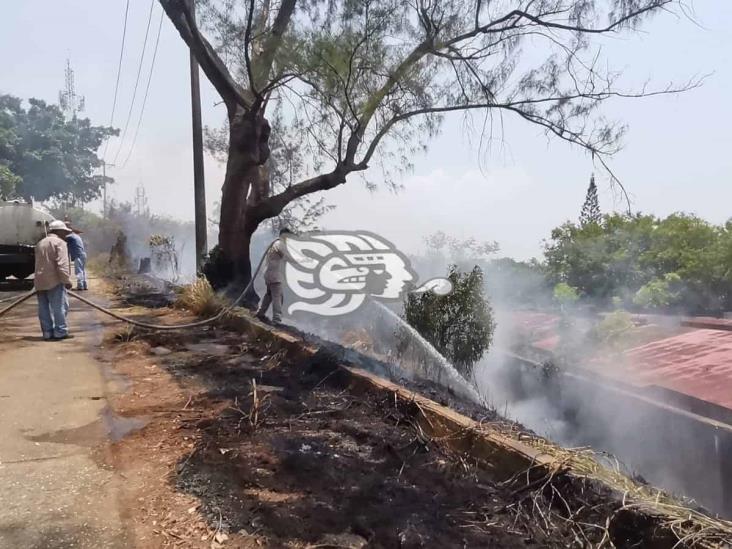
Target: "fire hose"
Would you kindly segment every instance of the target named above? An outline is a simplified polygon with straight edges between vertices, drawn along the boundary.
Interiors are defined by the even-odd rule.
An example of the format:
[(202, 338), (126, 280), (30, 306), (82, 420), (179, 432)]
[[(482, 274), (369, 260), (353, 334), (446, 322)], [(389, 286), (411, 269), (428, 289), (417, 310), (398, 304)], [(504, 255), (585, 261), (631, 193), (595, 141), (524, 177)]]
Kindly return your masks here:
[[(171, 325), (162, 325), (149, 323), (136, 320), (117, 313), (84, 297), (73, 291), (67, 291), (70, 295), (89, 306), (118, 320), (139, 327), (154, 330), (172, 330), (193, 328), (202, 326), (213, 323), (231, 312), (243, 300), (245, 296), (251, 289), (269, 251), (275, 241), (272, 241), (263, 254), (255, 270), (252, 274), (250, 281), (244, 289), (233, 302), (225, 307), (214, 316), (207, 319), (190, 323)], [(0, 311), (0, 317), (36, 294), (37, 290), (33, 290), (18, 298), (12, 303)]]
[[(31, 297), (37, 293), (35, 289), (18, 298), (12, 298), (16, 300), (8, 306), (1, 310), (0, 311), (0, 317), (2, 316)], [(2, 300), (5, 302), (10, 300)]]
[[(13, 296), (13, 297), (2, 299), (0, 299), (0, 304), (9, 302), (17, 300), (18, 298), (17, 296)], [(34, 295), (34, 291), (30, 291), (32, 292), (28, 292), (29, 294)], [(26, 295), (22, 296), (20, 297), (26, 297), (24, 296)]]

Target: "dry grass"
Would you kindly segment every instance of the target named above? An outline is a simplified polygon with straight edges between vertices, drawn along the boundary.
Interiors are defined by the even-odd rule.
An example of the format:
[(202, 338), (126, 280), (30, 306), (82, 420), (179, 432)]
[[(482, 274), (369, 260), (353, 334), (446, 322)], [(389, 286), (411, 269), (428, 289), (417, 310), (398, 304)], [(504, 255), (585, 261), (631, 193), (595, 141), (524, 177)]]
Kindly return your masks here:
[(663, 521), (679, 540), (677, 547), (698, 547), (709, 548), (728, 547), (732, 542), (732, 522), (712, 517), (693, 508), (693, 502), (685, 502), (673, 497), (661, 490), (648, 485), (640, 484), (624, 473), (619, 462), (614, 467), (601, 464), (597, 453), (588, 448), (565, 449), (542, 438), (522, 433), (518, 437), (521, 442), (538, 449), (556, 460), (558, 468), (580, 477), (599, 481), (623, 493), (622, 509), (643, 508), (655, 510), (665, 517)]
[(128, 273), (129, 271), (115, 264), (109, 264), (109, 253), (99, 253), (88, 258), (86, 266), (86, 269), (89, 274), (98, 278), (108, 278), (117, 279)]
[(252, 399), (248, 413), (241, 408), (238, 397), (236, 397), (233, 405), (229, 409), (238, 413), (240, 417), (237, 426), (237, 430), (241, 432), (242, 425), (245, 420), (248, 424), (248, 428), (250, 433), (256, 432), (262, 421), (262, 416), (269, 408), (271, 404), (269, 400), (269, 394), (265, 394), (261, 397), (254, 377), (250, 380), (252, 389), (248, 396)]
[[(575, 543), (567, 546), (607, 548), (614, 547), (610, 538), (609, 523), (624, 511), (654, 514), (658, 521), (657, 526), (674, 536), (673, 548), (732, 549), (732, 521), (712, 516), (699, 509), (695, 502), (671, 495), (653, 486), (641, 483), (628, 476), (623, 467), (614, 457), (588, 448), (563, 448), (545, 439), (519, 429), (517, 425), (507, 421), (497, 421), (484, 424), (488, 428), (536, 449), (554, 462), (546, 467), (536, 465), (513, 476), (502, 484), (509, 486), (519, 485), (512, 493), (514, 501), (503, 509), (515, 512), (515, 524), (524, 523), (537, 527), (550, 538), (552, 531), (560, 526), (568, 527), (575, 536)], [(614, 504), (609, 495), (599, 492), (600, 503), (587, 503), (592, 499), (588, 493), (579, 498), (573, 496), (577, 484), (567, 493), (563, 493), (567, 488), (566, 475), (599, 483), (594, 487), (582, 486), (582, 494), (587, 489), (591, 492), (604, 485), (622, 495)], [(485, 528), (490, 516), (482, 512), (467, 514), (476, 515), (467, 522), (469, 527)], [(434, 444), (454, 434), (447, 437), (430, 438)]]
[(197, 278), (194, 282), (183, 287), (175, 303), (177, 307), (185, 309), (200, 317), (208, 318), (216, 315), (226, 306), (226, 302), (214, 290), (205, 278)]

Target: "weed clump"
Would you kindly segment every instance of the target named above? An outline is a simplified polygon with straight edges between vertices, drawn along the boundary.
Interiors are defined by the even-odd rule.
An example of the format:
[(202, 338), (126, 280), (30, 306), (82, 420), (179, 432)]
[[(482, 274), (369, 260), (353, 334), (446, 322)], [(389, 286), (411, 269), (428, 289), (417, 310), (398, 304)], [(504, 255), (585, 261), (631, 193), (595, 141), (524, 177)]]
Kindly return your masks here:
[(220, 312), (226, 305), (224, 299), (217, 294), (206, 278), (198, 278), (190, 284), (183, 286), (174, 305), (179, 308), (188, 310), (197, 316), (206, 318), (214, 316)]

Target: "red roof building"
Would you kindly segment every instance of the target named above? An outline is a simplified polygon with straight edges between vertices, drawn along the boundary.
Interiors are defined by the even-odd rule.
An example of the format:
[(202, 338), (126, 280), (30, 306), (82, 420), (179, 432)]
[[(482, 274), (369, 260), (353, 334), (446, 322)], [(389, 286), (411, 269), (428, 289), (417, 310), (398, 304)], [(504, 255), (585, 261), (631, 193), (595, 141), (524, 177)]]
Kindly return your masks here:
[(626, 351), (625, 356), (628, 366), (625, 371), (632, 377), (626, 380), (638, 385), (654, 385), (663, 387), (732, 409), (732, 331), (725, 329), (694, 329), (689, 332), (652, 342)]
[[(636, 388), (660, 387), (732, 410), (732, 320), (700, 317), (684, 318), (677, 322), (669, 318), (639, 315), (635, 317), (656, 330), (645, 330), (652, 333), (653, 340), (613, 355), (605, 351), (587, 357), (587, 362), (583, 366), (594, 374), (611, 379)], [(533, 348), (549, 354), (556, 349), (559, 342), (558, 330), (559, 316), (542, 313), (517, 312), (510, 317), (511, 329), (530, 341)]]

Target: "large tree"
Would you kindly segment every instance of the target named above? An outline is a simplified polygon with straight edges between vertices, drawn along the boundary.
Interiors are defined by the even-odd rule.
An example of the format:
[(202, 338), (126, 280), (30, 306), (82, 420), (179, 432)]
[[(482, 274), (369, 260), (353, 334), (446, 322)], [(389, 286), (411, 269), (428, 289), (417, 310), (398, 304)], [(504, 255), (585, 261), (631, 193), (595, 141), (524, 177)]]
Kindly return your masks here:
[(598, 194), (594, 174), (590, 177), (590, 182), (587, 191), (585, 200), (583, 204), (580, 216), (580, 225), (584, 226), (591, 223), (599, 223), (602, 218), (601, 209), (600, 211)]
[(551, 238), (545, 245), (546, 269), (549, 278), (556, 283), (564, 282), (576, 288), (586, 297), (609, 305), (614, 297), (620, 297), (627, 304), (658, 307), (674, 305), (691, 312), (718, 312), (732, 308), (732, 262), (732, 222), (722, 225), (714, 225), (694, 215), (678, 213), (661, 219), (651, 215), (631, 215), (613, 214), (603, 216), (599, 222), (582, 225), (568, 222), (552, 231)]
[(21, 197), (30, 200), (42, 201), (54, 198), (80, 203), (85, 203), (99, 196), (104, 183), (104, 177), (95, 173), (103, 161), (97, 156), (97, 151), (106, 138), (119, 132), (111, 128), (92, 125), (89, 119), (65, 118), (59, 107), (37, 99), (29, 99), (29, 107), (25, 108), (21, 99), (8, 95), (0, 95), (0, 194), (6, 198)]
[[(656, 92), (624, 90), (600, 53), (599, 37), (633, 31), (644, 19), (671, 8), (675, 0), (247, 0), (201, 0), (200, 24), (196, 22), (191, 0), (160, 0), (161, 4), (224, 102), (228, 123), (228, 156), (222, 196), (219, 239), (220, 256), (231, 261), (241, 283), (250, 279), (249, 242), (260, 222), (275, 216), (295, 200), (345, 183), (349, 174), (365, 171), (378, 159), (388, 167), (407, 165), (409, 153), (424, 146), (439, 129), (443, 114), (466, 111), (484, 116), (483, 128), (500, 127), (501, 116), (512, 116), (542, 128), (555, 137), (588, 150), (600, 161), (617, 150), (624, 126), (602, 119), (597, 106), (611, 97), (638, 97)], [(269, 183), (271, 139), (285, 139), (293, 136), (306, 152), (302, 178), (277, 189)], [(675, 92), (679, 88), (666, 87), (658, 92)], [(274, 112), (279, 123), (269, 124)]]

